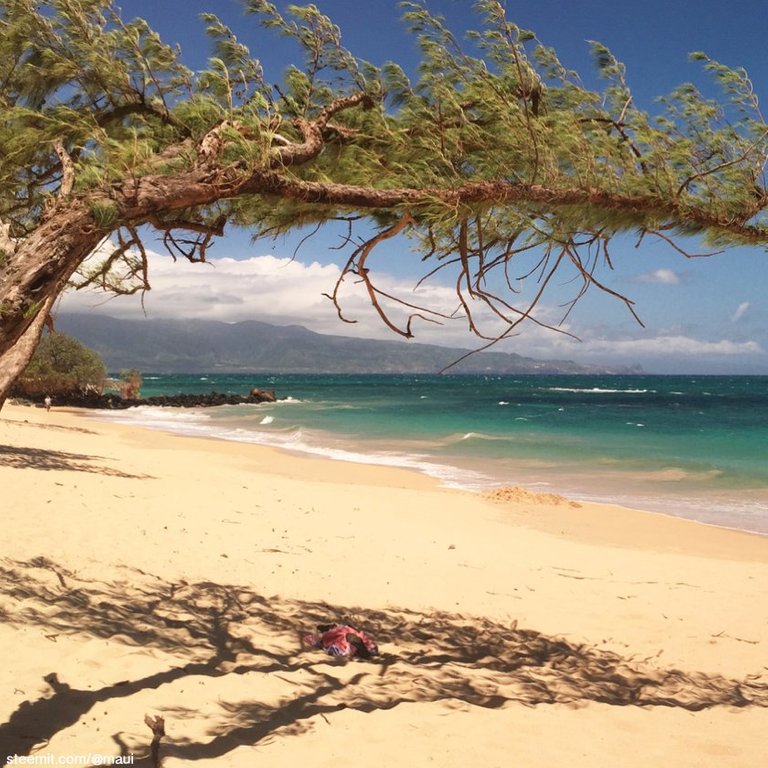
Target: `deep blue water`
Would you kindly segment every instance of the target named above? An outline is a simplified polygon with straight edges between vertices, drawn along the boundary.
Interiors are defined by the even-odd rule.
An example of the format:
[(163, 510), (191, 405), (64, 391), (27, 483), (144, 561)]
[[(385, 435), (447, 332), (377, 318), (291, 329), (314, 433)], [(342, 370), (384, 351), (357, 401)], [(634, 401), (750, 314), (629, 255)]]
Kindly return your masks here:
[(179, 432), (275, 445), (341, 459), (405, 466), (435, 475), (448, 484), (471, 488), (514, 484), (573, 497), (610, 501), (768, 534), (768, 377), (678, 376), (603, 376), (253, 375), (145, 375), (144, 381), (143, 395), (218, 391), (244, 394), (253, 387), (275, 389), (280, 403), (198, 410), (136, 409), (116, 416)]

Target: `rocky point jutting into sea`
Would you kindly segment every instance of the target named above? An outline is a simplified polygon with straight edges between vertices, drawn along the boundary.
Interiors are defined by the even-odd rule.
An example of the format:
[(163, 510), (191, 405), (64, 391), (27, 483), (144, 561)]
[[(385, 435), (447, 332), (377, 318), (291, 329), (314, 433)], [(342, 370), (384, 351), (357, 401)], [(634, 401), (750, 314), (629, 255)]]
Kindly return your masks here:
[[(62, 395), (57, 396), (54, 401), (57, 406), (112, 410), (143, 406), (168, 407), (212, 407), (226, 405), (256, 404), (268, 402), (272, 403), (277, 401), (274, 391), (254, 388), (246, 395), (242, 395), (212, 391), (208, 393), (160, 395), (143, 398), (124, 398), (116, 394), (102, 394), (93, 392)], [(37, 404), (44, 403), (44, 396), (25, 398)]]

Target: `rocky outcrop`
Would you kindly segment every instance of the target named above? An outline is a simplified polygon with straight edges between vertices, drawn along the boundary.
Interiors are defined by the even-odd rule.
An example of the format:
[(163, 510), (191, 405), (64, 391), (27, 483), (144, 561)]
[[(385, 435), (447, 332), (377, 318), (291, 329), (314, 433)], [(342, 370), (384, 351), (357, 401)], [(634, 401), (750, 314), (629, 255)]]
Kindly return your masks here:
[(275, 394), (273, 390), (264, 390), (256, 388), (251, 390), (250, 395), (251, 398), (257, 398), (259, 402), (276, 402), (276, 398)]
[[(212, 392), (205, 394), (187, 394), (167, 395), (133, 399), (123, 398), (118, 395), (93, 393), (62, 395), (56, 396), (53, 400), (53, 405), (83, 408), (108, 409), (123, 409), (138, 406), (175, 407), (212, 407), (224, 405), (253, 404), (268, 402), (276, 402), (277, 398), (272, 390), (253, 389), (248, 395), (237, 395)], [(32, 402), (43, 404), (43, 397), (38, 398), (29, 398)]]

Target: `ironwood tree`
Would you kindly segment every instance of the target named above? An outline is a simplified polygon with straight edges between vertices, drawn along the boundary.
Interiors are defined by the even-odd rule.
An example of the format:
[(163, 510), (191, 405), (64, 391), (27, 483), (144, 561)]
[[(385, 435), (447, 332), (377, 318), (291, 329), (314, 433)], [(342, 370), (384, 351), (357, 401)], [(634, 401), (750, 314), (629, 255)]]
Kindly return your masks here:
[(13, 389), (14, 395), (37, 398), (47, 395), (55, 397), (63, 395), (83, 394), (91, 392), (101, 394), (107, 382), (107, 371), (101, 356), (93, 350), (89, 349), (76, 339), (60, 332), (51, 332), (43, 335), (29, 363), (16, 380)]
[[(203, 262), (210, 243), (229, 226), (249, 227), (257, 237), (336, 220), (349, 224), (348, 257), (341, 279), (361, 282), (374, 308), (393, 331), (411, 337), (416, 319), (440, 322), (447, 313), (403, 296), (390, 296), (377, 285), (371, 254), (389, 237), (409, 238), (426, 279), (449, 276), (456, 288), (456, 311), (479, 337), (494, 341), (529, 323), (543, 323), (535, 310), (556, 277), (576, 277), (563, 315), (590, 289), (614, 293), (604, 276), (611, 267), (610, 242), (620, 232), (635, 232), (640, 240), (660, 237), (686, 253), (678, 238), (692, 235), (714, 247), (768, 242), (764, 170), (768, 131), (747, 73), (695, 54), (722, 89), (718, 104), (688, 83), (666, 97), (654, 116), (635, 105), (622, 65), (603, 45), (592, 44), (604, 88), (591, 91), (532, 33), (512, 23), (498, 0), (477, 1), (477, 30), (461, 41), (420, 3), (403, 2), (404, 25), (419, 42), (422, 64), (409, 76), (394, 62), (375, 68), (343, 47), (339, 29), (314, 6), (291, 6), (283, 13), (265, 0), (243, 0), (244, 24), (261, 25), (264, 34), (290, 37), (302, 55), (277, 84), (266, 81), (261, 64), (215, 14), (202, 15), (213, 50), (205, 71), (188, 71), (178, 50), (162, 42), (143, 19), (124, 19), (110, 0), (0, 0), (0, 402), (32, 353), (55, 299), (68, 286), (99, 285), (107, 291), (130, 293), (150, 288), (144, 238), (158, 231), (172, 256)], [(339, 285), (328, 290), (343, 320)], [(526, 294), (517, 293), (522, 282), (534, 285)], [(407, 313), (392, 312), (397, 300)], [(632, 301), (616, 293), (631, 312)]]

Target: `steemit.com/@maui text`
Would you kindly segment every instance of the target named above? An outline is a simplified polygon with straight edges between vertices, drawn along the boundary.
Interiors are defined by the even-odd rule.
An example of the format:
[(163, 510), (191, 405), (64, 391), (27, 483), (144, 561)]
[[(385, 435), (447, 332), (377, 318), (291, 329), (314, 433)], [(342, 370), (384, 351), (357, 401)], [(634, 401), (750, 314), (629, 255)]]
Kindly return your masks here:
[(49, 766), (108, 766), (135, 765), (135, 755), (123, 755), (119, 756), (93, 753), (85, 754), (55, 755), (51, 753), (39, 753), (31, 755), (11, 755), (6, 758), (6, 765)]

